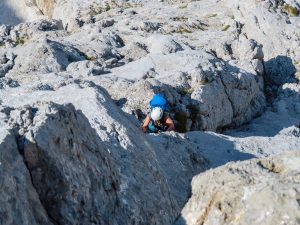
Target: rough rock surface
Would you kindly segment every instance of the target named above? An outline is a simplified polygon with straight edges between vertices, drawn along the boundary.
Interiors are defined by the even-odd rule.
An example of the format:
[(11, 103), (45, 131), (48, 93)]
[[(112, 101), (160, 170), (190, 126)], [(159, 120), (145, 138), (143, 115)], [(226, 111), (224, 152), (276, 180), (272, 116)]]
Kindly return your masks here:
[[(18, 130), (18, 142), (19, 150), (24, 157), (24, 161), (31, 176), (32, 183), (38, 194), (41, 202), (54, 223), (65, 224), (75, 224), (78, 220), (82, 224), (92, 223), (99, 224), (114, 224), (117, 217), (113, 216), (109, 216), (117, 212), (117, 200), (116, 191), (118, 187), (118, 173), (113, 165), (103, 144), (95, 131), (90, 127), (87, 119), (82, 113), (78, 112), (69, 104), (64, 107), (60, 107), (52, 103), (53, 104), (39, 104), (14, 110), (10, 112), (10, 126)], [(101, 215), (101, 217), (95, 217), (95, 215)]]
[[(13, 133), (5, 124), (1, 122), (0, 135), (0, 148), (1, 152), (0, 165), (0, 171), (1, 179), (0, 184), (1, 190), (0, 197), (1, 201), (0, 212), (0, 224), (19, 224), (21, 221), (25, 224), (52, 224), (40, 201), (39, 196), (32, 184), (30, 174), (27, 169), (19, 152), (15, 137)], [(0, 112), (1, 118), (3, 118), (3, 116)]]
[(217, 169), (208, 171), (193, 178), (192, 185), (192, 196), (182, 211), (181, 217), (174, 224), (189, 224), (187, 225), (200, 224), (206, 225), (213, 224), (238, 224), (242, 225), (251, 224), (299, 224), (300, 213), (299, 210), (299, 202), (300, 194), (299, 185), (300, 181), (299, 170), (299, 166), (300, 153), (287, 153), (274, 157), (252, 160), (246, 162), (234, 163), (230, 163)]
[[(261, 178), (257, 184), (260, 188), (264, 183), (267, 191), (273, 185), (287, 182), (284, 191), (294, 187), (295, 183), (284, 180), (283, 175), (267, 174), (252, 161), (234, 164), (234, 161), (268, 157), (288, 151), (300, 152), (300, 92), (299, 81), (300, 61), (299, 42), (300, 6), (296, 0), (275, 1), (271, 0), (260, 1), (250, 0), (240, 1), (220, 0), (184, 1), (143, 1), (19, 0), (1, 0), (0, 5), (0, 172), (2, 179), (0, 189), (0, 224), (173, 224), (190, 196), (192, 177), (210, 168), (208, 174), (240, 167), (249, 174), (258, 173)], [(149, 110), (149, 101), (156, 92), (164, 93), (169, 102), (171, 116), (174, 120), (178, 132), (166, 132), (158, 135), (141, 133), (138, 127)], [(260, 220), (260, 216), (270, 213), (260, 225), (277, 220), (284, 212), (279, 201), (271, 199), (279, 213), (269, 212), (267, 208), (252, 212), (251, 216)], [(298, 211), (286, 202), (294, 198), (292, 192), (285, 193), (286, 199), (275, 187), (273, 193), (289, 207), (291, 223), (297, 222)], [(241, 190), (247, 181), (230, 176), (235, 186), (224, 185), (228, 193), (236, 189)], [(219, 220), (206, 220), (214, 224), (227, 223), (225, 216), (217, 210), (212, 211)], [(239, 209), (238, 192), (229, 200), (231, 205), (223, 209)], [(255, 199), (259, 192), (253, 192), (254, 199), (245, 200), (245, 205), (251, 209), (255, 208)], [(194, 208), (201, 208), (203, 203), (194, 201)], [(294, 158), (287, 156), (291, 162), (296, 163), (298, 158), (297, 154)], [(189, 214), (190, 208), (185, 208), (184, 213)], [(232, 210), (225, 215), (236, 215)], [(209, 189), (215, 187), (206, 181)], [(245, 213), (245, 221), (251, 218)], [(229, 162), (228, 166), (217, 168)], [(288, 171), (288, 176), (295, 176)], [(272, 178), (273, 184), (266, 177)]]
[[(162, 154), (163, 142), (153, 144), (142, 135), (138, 129), (113, 103), (101, 88), (72, 84), (61, 88), (52, 94), (50, 90), (22, 90), (23, 95), (18, 97), (14, 95), (2, 92), (3, 103), (16, 107), (16, 110), (9, 109), (8, 122), (12, 128), (17, 127), (21, 150), (24, 151), (25, 160), (32, 174), (32, 181), (38, 192), (42, 202), (51, 218), (62, 223), (72, 223), (76, 221), (82, 224), (91, 221), (97, 224), (119, 224), (126, 220), (128, 224), (170, 224), (174, 218), (178, 214), (189, 194), (189, 183), (193, 175), (209, 166), (206, 161), (196, 149), (192, 149), (185, 145), (181, 147), (180, 159), (172, 155), (180, 149), (175, 147)], [(71, 102), (81, 111), (76, 111), (71, 106), (61, 107), (54, 104), (33, 104), (38, 101), (54, 101), (60, 103)], [(164, 162), (168, 162), (172, 157), (174, 165), (179, 164), (178, 170), (166, 170)], [(107, 164), (107, 170), (101, 169), (101, 160), (105, 160), (104, 164)], [(80, 99), (84, 96), (91, 101), (88, 105)], [(77, 215), (76, 211), (84, 210), (88, 214)], [(172, 178), (179, 176), (178, 183), (174, 183)], [(25, 104), (33, 105), (31, 107), (17, 108)], [(107, 211), (103, 210), (103, 205), (107, 204)], [(104, 189), (107, 196), (99, 193)], [(39, 158), (39, 152), (46, 152)], [(122, 212), (117, 212), (118, 204)], [(49, 188), (54, 192), (46, 193)], [(113, 118), (120, 118), (119, 122)], [(66, 151), (66, 156), (61, 153)], [(53, 191), (53, 186), (58, 188)], [(31, 93), (35, 92), (35, 98)], [(66, 205), (62, 202), (70, 202)], [(160, 207), (156, 207), (159, 201)], [(67, 187), (62, 188), (59, 184)], [(115, 212), (118, 216), (113, 216)], [(97, 215), (101, 215), (99, 219)]]

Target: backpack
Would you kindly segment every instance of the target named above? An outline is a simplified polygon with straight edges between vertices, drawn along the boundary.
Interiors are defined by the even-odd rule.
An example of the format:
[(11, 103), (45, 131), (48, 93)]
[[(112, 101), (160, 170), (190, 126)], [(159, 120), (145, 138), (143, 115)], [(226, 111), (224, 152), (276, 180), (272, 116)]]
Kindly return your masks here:
[(154, 107), (159, 107), (163, 109), (163, 111), (168, 111), (168, 104), (166, 98), (161, 94), (155, 94), (150, 102), (150, 107), (151, 111)]

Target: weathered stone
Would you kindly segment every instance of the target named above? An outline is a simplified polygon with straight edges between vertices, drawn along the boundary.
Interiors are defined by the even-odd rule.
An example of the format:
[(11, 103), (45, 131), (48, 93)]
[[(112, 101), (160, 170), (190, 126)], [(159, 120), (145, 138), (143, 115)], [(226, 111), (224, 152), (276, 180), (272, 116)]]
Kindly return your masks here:
[[(207, 173), (223, 173), (213, 178), (219, 179), (231, 172), (221, 166), (229, 162), (269, 156), (289, 150), (298, 152), (300, 148), (300, 114), (298, 77), (299, 79), (299, 5), (296, 0), (274, 1), (235, 0), (209, 1), (131, 1), (31, 0), (2, 0), (0, 4), (0, 24), (8, 24), (0, 27), (0, 162), (7, 162), (0, 172), (4, 179), (1, 184), (6, 190), (0, 196), (1, 224), (113, 224), (172, 224), (190, 195), (190, 182), (193, 176), (209, 168), (217, 168)], [(225, 197), (221, 192), (214, 194), (211, 188), (219, 188), (206, 180), (207, 190), (202, 200), (206, 202), (207, 214), (192, 216), (191, 220), (197, 219), (208, 224), (225, 224), (236, 215), (236, 208), (241, 213), (241, 224), (263, 218), (258, 224), (276, 223), (284, 210), (290, 208), (292, 213), (296, 203), (293, 192), (288, 191), (296, 185), (289, 181), (281, 185), (286, 177), (293, 179), (292, 173), (283, 178), (287, 168), (282, 160), (269, 158), (258, 161), (230, 164), (242, 176), (238, 180), (232, 174), (232, 187), (229, 181), (220, 190), (228, 190)], [(138, 128), (149, 110), (149, 102), (153, 94), (160, 92), (167, 97), (171, 116), (178, 132), (167, 132), (156, 135), (143, 134)], [(252, 197), (240, 202), (241, 192), (248, 182), (257, 179), (255, 175), (259, 178)], [(268, 204), (256, 214), (253, 201), (259, 205), (269, 202), (278, 212), (271, 211)], [(291, 165), (298, 162), (298, 156), (288, 160)], [(221, 134), (198, 130), (207, 130), (225, 132)], [(208, 203), (211, 196), (220, 201)], [(286, 209), (276, 202), (276, 198), (281, 200)], [(18, 169), (11, 170), (11, 163)], [(2, 146), (10, 150), (2, 151)], [(291, 224), (299, 222), (292, 219)]]
[[(39, 195), (39, 197), (49, 216), (57, 223), (70, 224), (76, 223), (85, 224), (91, 222), (98, 224), (113, 224), (116, 217), (111, 217), (116, 209), (117, 201), (116, 191), (119, 187), (118, 180), (118, 174), (114, 167), (108, 154), (96, 133), (89, 125), (88, 121), (81, 113), (76, 111), (70, 104), (63, 107), (53, 104), (38, 104), (31, 107), (24, 108), (11, 113), (12, 117), (10, 122), (12, 127), (21, 127), (26, 130), (25, 134), (19, 137), (19, 145), (24, 155), (24, 160), (30, 173), (33, 184)], [(94, 215), (102, 215), (97, 217)]]
[[(12, 130), (0, 121), (0, 174), (1, 178), (0, 183), (1, 188), (0, 199), (0, 224), (18, 224), (22, 223), (27, 225), (32, 224), (53, 224), (42, 204), (36, 191), (32, 183), (31, 175), (25, 164), (18, 147), (15, 136)], [(2, 120), (2, 113), (0, 113), (0, 117)]]
[(190, 225), (195, 224), (258, 224), (272, 224), (280, 222), (288, 224), (299, 224), (299, 187), (300, 177), (298, 172), (300, 156), (299, 153), (287, 153), (279, 156), (263, 159), (237, 163), (231, 163), (219, 168), (204, 173), (193, 178), (192, 185), (192, 196), (184, 208), (180, 217), (175, 224), (186, 224)]

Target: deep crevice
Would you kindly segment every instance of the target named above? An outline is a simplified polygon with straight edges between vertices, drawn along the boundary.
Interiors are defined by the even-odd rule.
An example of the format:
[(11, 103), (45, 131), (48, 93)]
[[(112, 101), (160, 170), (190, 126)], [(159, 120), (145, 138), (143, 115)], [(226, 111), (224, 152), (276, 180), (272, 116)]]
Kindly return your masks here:
[(233, 118), (234, 120), (235, 115), (234, 111), (235, 113), (235, 109), (233, 103), (233, 102), (230, 98), (228, 93), (226, 89), (226, 86), (223, 80), (221, 75), (219, 76), (220, 78), (220, 80), (223, 86), (224, 90), (225, 93), (228, 99), (228, 100), (230, 103), (233, 114), (232, 120)]
[[(61, 225), (56, 219), (51, 216), (51, 215), (47, 210), (47, 209), (43, 203), (43, 202), (40, 197), (39, 193), (36, 188), (34, 184), (33, 177), (31, 171), (28, 166), (24, 157), (24, 145), (21, 145), (21, 143), (23, 143), (25, 139), (25, 135), (19, 136), (21, 135), (16, 135), (16, 142), (18, 150), (19, 153), (23, 160), (24, 164), (27, 169), (28, 172), (30, 176), (30, 180), (32, 185), (32, 187), (36, 192), (40, 202), (50, 222), (51, 222), (56, 225)], [(16, 129), (17, 134), (20, 128), (19, 126), (18, 129)]]

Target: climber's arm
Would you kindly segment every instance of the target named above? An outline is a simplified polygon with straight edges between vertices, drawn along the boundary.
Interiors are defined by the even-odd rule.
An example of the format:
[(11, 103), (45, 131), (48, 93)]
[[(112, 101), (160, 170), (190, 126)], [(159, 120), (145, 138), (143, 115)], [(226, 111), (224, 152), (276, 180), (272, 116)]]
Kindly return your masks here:
[(169, 117), (166, 119), (165, 125), (166, 124), (168, 128), (167, 131), (171, 131), (175, 130), (175, 128), (173, 120)]
[(144, 121), (142, 126), (141, 127), (141, 128), (143, 132), (147, 132), (149, 121), (150, 123), (150, 118), (147, 114), (147, 116)]

